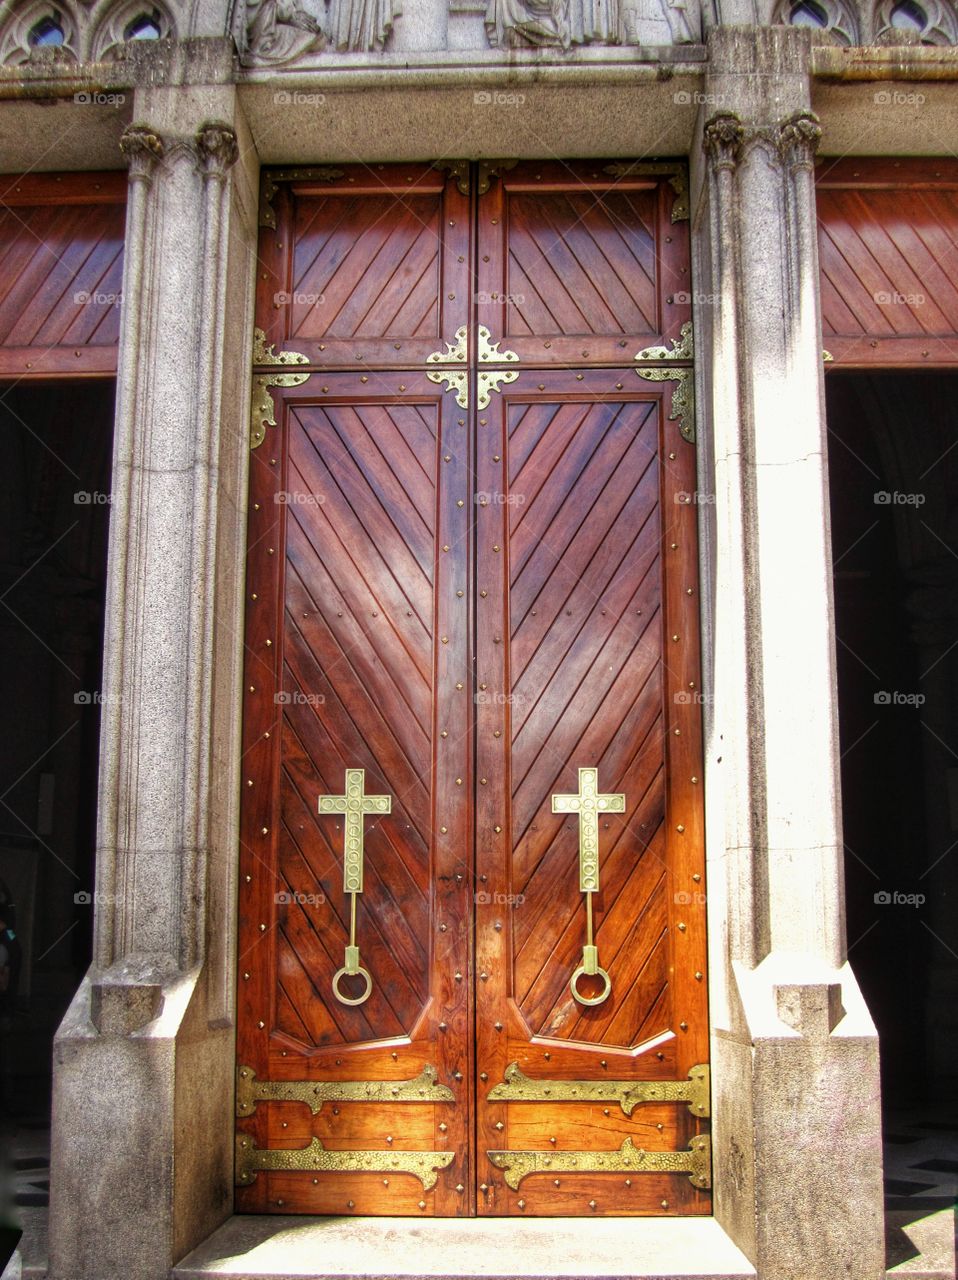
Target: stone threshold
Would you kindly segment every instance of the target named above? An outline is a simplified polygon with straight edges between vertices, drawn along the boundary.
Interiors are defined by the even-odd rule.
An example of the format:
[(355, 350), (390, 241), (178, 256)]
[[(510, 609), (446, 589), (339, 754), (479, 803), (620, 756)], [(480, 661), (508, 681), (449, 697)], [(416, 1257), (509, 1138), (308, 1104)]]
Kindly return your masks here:
[(226, 1276), (238, 1280), (505, 1280), (559, 1280), (577, 1277), (593, 1280), (744, 1280), (756, 1277), (756, 1271), (714, 1218), (518, 1219), (428, 1219), (353, 1217), (274, 1217), (233, 1216), (171, 1271), (172, 1280), (213, 1280)]

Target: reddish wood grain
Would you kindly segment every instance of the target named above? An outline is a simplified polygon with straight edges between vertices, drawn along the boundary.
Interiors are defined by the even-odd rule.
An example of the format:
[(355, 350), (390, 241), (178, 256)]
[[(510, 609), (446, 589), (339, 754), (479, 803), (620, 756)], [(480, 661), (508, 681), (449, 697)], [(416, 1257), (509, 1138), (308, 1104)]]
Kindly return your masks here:
[(953, 366), (958, 358), (958, 288), (955, 284), (955, 269), (958, 262), (958, 163), (949, 159), (859, 159), (821, 162), (816, 170), (822, 310), (823, 342), (832, 357), (831, 367), (904, 367)]
[(125, 173), (9, 175), (0, 176), (0, 376), (76, 377), (115, 374), (121, 302), (126, 190)]
[[(489, 1102), (510, 1061), (541, 1078), (681, 1079), (708, 1056), (695, 508), (677, 498), (695, 489), (695, 454), (671, 418), (673, 385), (643, 382), (628, 365), (638, 348), (674, 339), (689, 314), (687, 224), (670, 221), (675, 195), (666, 176), (610, 179), (598, 165), (517, 165), (479, 197), (461, 195), (452, 176), (424, 166), (347, 167), (334, 180), (282, 179), (272, 201), (277, 227), (262, 231), (257, 321), (273, 344), (305, 353), (313, 371), (304, 386), (274, 391), (278, 425), (252, 455), (240, 915), (239, 1058), (264, 1079), (398, 1079), (435, 1064), (454, 1104), (327, 1104), (315, 1118), (301, 1104), (263, 1104), (238, 1126), (262, 1147), (305, 1146), (314, 1135), (331, 1148), (455, 1151), (455, 1161), (427, 1194), (410, 1175), (265, 1173), (237, 1196), (242, 1211), (409, 1214), (707, 1214), (712, 1201), (681, 1174), (533, 1174), (513, 1193), (487, 1159), (489, 1149), (612, 1150), (628, 1137), (647, 1149), (682, 1150), (703, 1125), (683, 1104), (643, 1104), (628, 1118), (617, 1105)], [(369, 825), (358, 941), (376, 986), (367, 1004), (348, 1009), (329, 993), (348, 932), (340, 820), (317, 816), (317, 794), (341, 791), (344, 768), (365, 767), (368, 790), (393, 795), (392, 815)], [(577, 790), (577, 767), (598, 765), (602, 790), (626, 793), (626, 813), (606, 817), (600, 830), (601, 890), (594, 901), (600, 957), (614, 980), (611, 999), (589, 1010), (571, 999), (568, 983), (585, 939), (576, 821), (551, 814), (551, 793)], [(469, 324), (471, 404), (476, 402), (478, 324), (522, 354), (518, 380), (494, 393), (488, 409), (466, 409), (424, 376), (424, 357)], [(527, 300), (500, 299), (522, 280)]]

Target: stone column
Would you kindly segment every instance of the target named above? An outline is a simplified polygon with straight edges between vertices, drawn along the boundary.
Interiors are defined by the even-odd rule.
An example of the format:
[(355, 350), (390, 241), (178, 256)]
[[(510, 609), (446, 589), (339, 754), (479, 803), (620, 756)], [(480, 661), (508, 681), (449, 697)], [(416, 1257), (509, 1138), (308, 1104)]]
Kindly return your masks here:
[(122, 145), (130, 171), (106, 613), (94, 961), (55, 1042), (50, 1280), (157, 1280), (230, 1212), (232, 1203), (232, 899), (238, 786), (242, 578), (248, 427), (248, 379), (255, 241), (255, 156), (230, 84), (230, 46), (222, 40), (219, 83), (139, 89)]
[(695, 162), (696, 351), (701, 381), (700, 449), (705, 578), (710, 587), (705, 657), (714, 702), (706, 709), (710, 932), (712, 936), (716, 1213), (765, 1280), (834, 1276), (868, 1280), (884, 1277), (878, 1049), (875, 1031), (845, 956), (842, 851), (831, 573), (813, 170), (819, 127), (809, 108), (809, 33), (787, 27), (713, 29), (704, 126)]

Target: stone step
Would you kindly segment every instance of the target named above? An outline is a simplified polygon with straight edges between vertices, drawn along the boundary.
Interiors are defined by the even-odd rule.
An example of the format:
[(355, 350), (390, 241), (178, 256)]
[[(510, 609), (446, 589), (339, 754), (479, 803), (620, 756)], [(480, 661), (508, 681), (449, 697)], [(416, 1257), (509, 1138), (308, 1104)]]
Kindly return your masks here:
[(757, 1272), (713, 1218), (631, 1219), (499, 1219), (313, 1218), (237, 1216), (230, 1219), (172, 1270), (173, 1280), (370, 1280), (559, 1280), (576, 1277), (592, 1280), (746, 1280)]

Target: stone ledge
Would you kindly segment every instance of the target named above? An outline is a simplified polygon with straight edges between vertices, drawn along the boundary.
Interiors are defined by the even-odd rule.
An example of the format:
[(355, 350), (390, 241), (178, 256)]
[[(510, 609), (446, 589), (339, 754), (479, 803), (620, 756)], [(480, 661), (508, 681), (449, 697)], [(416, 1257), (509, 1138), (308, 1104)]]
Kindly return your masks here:
[(587, 1277), (591, 1280), (745, 1280), (757, 1273), (714, 1218), (512, 1219), (298, 1218), (235, 1215), (172, 1270), (172, 1280), (214, 1280), (219, 1277), (253, 1280), (426, 1280), (453, 1276), (460, 1280), (560, 1280), (564, 1277)]

